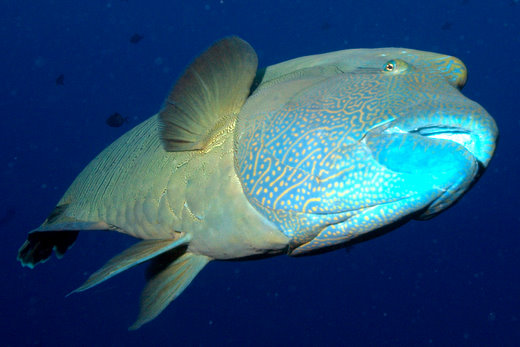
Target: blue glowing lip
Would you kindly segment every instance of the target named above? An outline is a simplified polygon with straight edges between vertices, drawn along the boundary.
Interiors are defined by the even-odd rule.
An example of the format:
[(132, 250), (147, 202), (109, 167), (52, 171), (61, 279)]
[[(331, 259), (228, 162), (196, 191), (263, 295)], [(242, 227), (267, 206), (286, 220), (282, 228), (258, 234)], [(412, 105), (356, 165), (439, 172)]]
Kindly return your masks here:
[(435, 138), (444, 138), (444, 135), (449, 134), (454, 134), (452, 135), (461, 134), (471, 134), (471, 131), (457, 127), (452, 126), (434, 125), (424, 126), (407, 132), (416, 133), (420, 135)]
[(414, 134), (434, 139), (449, 141), (455, 142), (464, 147), (474, 156), (479, 163), (481, 163), (481, 161), (475, 153), (475, 145), (479, 142), (478, 135), (474, 134), (471, 130), (455, 126), (434, 124), (430, 125), (426, 125), (408, 130), (404, 130), (398, 127), (389, 127), (384, 132), (388, 134), (397, 133), (407, 133)]
[(433, 125), (419, 128), (409, 132), (412, 133), (416, 133), (422, 136), (435, 139), (451, 141), (459, 144), (467, 149), (472, 155), (476, 157), (475, 153), (473, 151), (475, 139), (471, 131), (463, 128), (450, 126), (441, 126)]

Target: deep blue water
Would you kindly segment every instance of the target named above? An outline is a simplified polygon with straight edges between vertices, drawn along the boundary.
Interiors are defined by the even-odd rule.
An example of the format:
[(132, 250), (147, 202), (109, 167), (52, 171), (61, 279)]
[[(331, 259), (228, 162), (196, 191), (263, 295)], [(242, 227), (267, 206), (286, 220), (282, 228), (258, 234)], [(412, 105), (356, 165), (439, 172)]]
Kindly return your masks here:
[[(2, 266), (0, 346), (38, 345), (133, 346), (186, 345), (356, 345), (379, 346), (430, 345), (515, 346), (520, 338), (520, 206), (519, 202), (520, 132), (520, 2), (508, 0), (362, 1), (244, 1), (232, 0), (190, 1), (0, 1), (1, 34), (0, 131), (0, 231), (2, 239)], [(143, 266), (132, 269), (84, 293), (64, 298), (67, 293), (82, 283), (86, 276), (134, 241), (128, 237), (99, 231), (80, 234), (77, 244), (59, 261), (54, 258), (32, 270), (20, 266), (15, 256), (28, 231), (40, 225), (77, 174), (102, 149), (127, 130), (157, 112), (173, 83), (189, 61), (214, 41), (231, 33), (241, 36), (254, 46), (263, 66), (299, 56), (349, 48), (398, 46), (452, 54), (462, 59), (469, 69), (469, 80), (464, 93), (484, 106), (498, 123), (501, 133), (496, 155), (482, 179), (457, 205), (428, 222), (411, 222), (394, 232), (344, 251), (303, 258), (280, 257), (252, 262), (212, 262), (201, 272), (187, 290), (155, 320), (134, 333), (126, 331), (137, 315), (140, 291), (144, 283)], [(115, 111), (129, 117), (130, 122), (119, 128), (109, 128), (104, 120)], [(137, 32), (144, 37), (139, 43), (130, 43), (130, 37)], [(55, 79), (63, 73), (65, 85), (56, 85)]]

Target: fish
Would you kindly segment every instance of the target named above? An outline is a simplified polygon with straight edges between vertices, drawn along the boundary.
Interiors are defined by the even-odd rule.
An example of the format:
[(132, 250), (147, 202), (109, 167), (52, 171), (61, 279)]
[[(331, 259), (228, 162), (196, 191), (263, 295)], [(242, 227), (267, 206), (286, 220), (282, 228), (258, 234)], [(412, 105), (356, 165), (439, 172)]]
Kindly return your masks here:
[(120, 114), (117, 112), (115, 112), (107, 118), (105, 122), (108, 126), (113, 127), (121, 127), (124, 123), (128, 122), (128, 117), (124, 117)]
[(55, 81), (56, 85), (64, 85), (64, 74), (60, 74), (56, 79)]
[(108, 230), (133, 236), (140, 241), (109, 260), (72, 293), (82, 292), (138, 264), (149, 262), (151, 266), (141, 298), (139, 315), (130, 329), (136, 329), (158, 316), (191, 282), (211, 260), (247, 260), (278, 255), (301, 256), (317, 254), (347, 247), (390, 231), (412, 219), (427, 220), (454, 205), (476, 182), (488, 166), (494, 152), (498, 135), (496, 123), (483, 107), (460, 92), (467, 80), (467, 69), (460, 59), (448, 55), (402, 48), (352, 49), (301, 57), (259, 69), (256, 51), (240, 37), (232, 36), (217, 41), (191, 63), (177, 81), (158, 113), (136, 126), (106, 148), (83, 169), (43, 223), (29, 233), (18, 253), (18, 261), (30, 268), (49, 259), (54, 252), (60, 259), (75, 241), (80, 231)]
[(130, 42), (135, 44), (141, 41), (144, 37), (145, 36), (142, 36), (137, 33), (136, 33), (132, 35), (130, 39)]

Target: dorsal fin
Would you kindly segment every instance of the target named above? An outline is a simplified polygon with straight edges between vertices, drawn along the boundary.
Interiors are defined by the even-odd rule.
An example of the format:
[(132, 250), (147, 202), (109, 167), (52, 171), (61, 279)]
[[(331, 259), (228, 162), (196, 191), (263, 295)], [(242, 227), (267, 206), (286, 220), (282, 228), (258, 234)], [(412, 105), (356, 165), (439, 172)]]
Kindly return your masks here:
[(174, 86), (159, 114), (161, 125), (161, 137), (166, 151), (176, 151), (201, 150), (211, 139), (211, 133), (222, 118), (238, 113), (248, 96), (257, 68), (257, 57), (255, 51), (248, 43), (237, 37), (227, 37), (215, 43), (197, 58), (193, 62), (186, 70)]

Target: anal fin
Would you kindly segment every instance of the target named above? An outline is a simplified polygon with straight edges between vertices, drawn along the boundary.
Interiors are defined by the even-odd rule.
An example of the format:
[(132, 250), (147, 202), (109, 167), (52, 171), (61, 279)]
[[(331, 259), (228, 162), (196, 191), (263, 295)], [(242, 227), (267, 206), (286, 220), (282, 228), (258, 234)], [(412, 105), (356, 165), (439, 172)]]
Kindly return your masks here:
[(183, 291), (191, 282), (194, 278), (211, 259), (206, 256), (194, 254), (190, 252), (186, 252), (180, 256), (149, 280), (141, 296), (141, 305), (139, 317), (129, 330), (134, 330), (139, 328), (144, 324), (150, 321), (160, 314), (168, 305), (172, 301), (183, 292)]
[(132, 246), (108, 261), (104, 266), (89, 277), (85, 283), (71, 293), (80, 292), (88, 289), (134, 266), (151, 259), (176, 247), (186, 244), (190, 239), (189, 235), (183, 235), (181, 238), (174, 240), (169, 239), (165, 240), (144, 240)]

